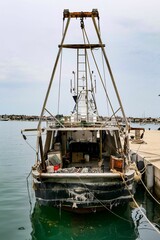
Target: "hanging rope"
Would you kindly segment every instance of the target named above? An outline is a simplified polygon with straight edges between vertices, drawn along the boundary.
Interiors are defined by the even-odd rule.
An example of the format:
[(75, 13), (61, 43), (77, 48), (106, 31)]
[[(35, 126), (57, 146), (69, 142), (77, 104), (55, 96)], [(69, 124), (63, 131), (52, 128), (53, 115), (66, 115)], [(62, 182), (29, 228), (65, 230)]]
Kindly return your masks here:
[(30, 207), (30, 215), (31, 217), (32, 209), (32, 205), (31, 196), (29, 188), (29, 178), (32, 172), (32, 168), (31, 170), (27, 177), (26, 176), (27, 188), (28, 196)]
[[(140, 180), (141, 182), (144, 187), (149, 194), (158, 205), (160, 205), (160, 202), (154, 197), (145, 184), (141, 178)], [(145, 173), (146, 171), (146, 167), (148, 164), (143, 168), (145, 169), (142, 169), (142, 173), (141, 174)], [(136, 152), (137, 156), (139, 151), (139, 150), (141, 146), (141, 144), (140, 144)], [(152, 162), (148, 160), (149, 163), (152, 164)]]
[[(37, 152), (35, 148), (27, 141), (27, 138), (25, 134), (24, 136), (24, 134), (21, 130), (21, 133), (23, 137), (23, 138), (28, 145), (33, 151)], [(31, 135), (34, 136), (36, 135)]]
[(86, 183), (85, 185), (79, 176), (78, 177), (79, 179), (84, 186), (95, 199), (107, 210), (117, 217), (127, 222), (130, 222), (131, 224), (131, 221), (120, 216), (114, 212), (100, 201), (99, 199), (95, 197), (93, 193), (87, 188)]
[(160, 202), (154, 197), (145, 184), (141, 178), (140, 180), (146, 190), (153, 199), (159, 206), (160, 204)]
[(160, 234), (160, 232), (150, 221), (144, 213), (136, 201), (133, 195), (128, 187), (128, 186), (124, 178), (123, 174), (117, 171), (117, 173), (119, 173), (128, 191), (132, 198), (132, 199), (136, 206), (144, 217), (149, 223), (158, 234)]

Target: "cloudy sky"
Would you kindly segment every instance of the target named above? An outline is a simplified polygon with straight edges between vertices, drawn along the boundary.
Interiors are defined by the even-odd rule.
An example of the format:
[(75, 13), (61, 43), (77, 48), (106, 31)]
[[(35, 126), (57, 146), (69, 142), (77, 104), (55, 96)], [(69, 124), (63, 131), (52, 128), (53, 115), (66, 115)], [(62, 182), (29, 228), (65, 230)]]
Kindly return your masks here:
[[(43, 101), (58, 49), (57, 46), (60, 42), (61, 38), (63, 10), (68, 9), (71, 11), (90, 11), (94, 8), (99, 9), (100, 17), (101, 29), (103, 40), (107, 47), (107, 53), (123, 103), (125, 111), (127, 116), (148, 117), (160, 117), (160, 80), (160, 0), (82, 0), (78, 1), (74, 0), (6, 0), (0, 2), (0, 114), (40, 114)], [(65, 112), (66, 106), (62, 104), (61, 111)], [(71, 75), (69, 72), (68, 80), (70, 81)]]

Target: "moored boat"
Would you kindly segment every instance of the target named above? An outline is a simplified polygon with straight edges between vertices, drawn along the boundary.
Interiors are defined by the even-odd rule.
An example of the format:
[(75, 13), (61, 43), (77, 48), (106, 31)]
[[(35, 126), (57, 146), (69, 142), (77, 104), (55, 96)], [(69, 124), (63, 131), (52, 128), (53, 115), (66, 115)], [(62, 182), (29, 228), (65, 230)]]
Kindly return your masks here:
[[(99, 25), (99, 12), (95, 9), (90, 12), (69, 12), (69, 10), (64, 10), (63, 18), (66, 22), (60, 45), (42, 109), (39, 122), (37, 128), (37, 147), (36, 162), (32, 169), (33, 178), (36, 201), (41, 205), (48, 205), (54, 207), (59, 207), (70, 211), (82, 213), (101, 210), (122, 204), (131, 200), (135, 192), (135, 175), (137, 171), (136, 165), (131, 160), (128, 137), (130, 127), (127, 120), (108, 59), (105, 50), (105, 46), (102, 42)], [(62, 55), (62, 49), (68, 49), (75, 50), (76, 54), (76, 71), (73, 71), (74, 77), (70, 84), (70, 91), (73, 97), (75, 105), (70, 116), (65, 117), (58, 115), (57, 117), (47, 109), (47, 104), (55, 74), (59, 60)], [(115, 111), (109, 96), (105, 82), (100, 71), (99, 61), (96, 61), (95, 50), (102, 53), (103, 60), (108, 70), (115, 94), (119, 106)], [(64, 43), (70, 22), (72, 19), (80, 19), (80, 26), (83, 42), (67, 44)], [(104, 106), (104, 110), (109, 105), (111, 113), (109, 117), (100, 117), (98, 111), (98, 105), (96, 99), (96, 88), (100, 89), (100, 83), (105, 96), (101, 102)], [(85, 23), (89, 18), (93, 24), (98, 41), (98, 43), (90, 43), (85, 27)], [(41, 120), (46, 112), (50, 114), (51, 120), (47, 122), (46, 128), (41, 128)], [(93, 75), (93, 66), (98, 75), (99, 82), (97, 85)], [(122, 126), (118, 119), (122, 119), (126, 124)], [(92, 67), (90, 64), (90, 58), (92, 58)], [(69, 61), (68, 55), (66, 60)], [(118, 112), (119, 116), (116, 116)]]

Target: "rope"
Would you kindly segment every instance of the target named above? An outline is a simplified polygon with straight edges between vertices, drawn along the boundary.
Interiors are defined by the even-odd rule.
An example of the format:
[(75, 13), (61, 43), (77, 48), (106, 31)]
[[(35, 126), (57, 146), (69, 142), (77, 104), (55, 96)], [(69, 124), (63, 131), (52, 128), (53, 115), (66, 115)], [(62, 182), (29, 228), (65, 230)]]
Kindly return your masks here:
[[(104, 65), (105, 67), (104, 62), (104, 58), (103, 53), (101, 48), (102, 63), (103, 70), (104, 80), (106, 90), (107, 92), (107, 88), (106, 85), (107, 87), (106, 79), (105, 69)], [(101, 35), (100, 22), (98, 18), (98, 27), (100, 35)], [(109, 115), (109, 106), (108, 97), (107, 100), (107, 106), (108, 110), (107, 108), (108, 112), (108, 117)]]
[(160, 203), (152, 194), (144, 183), (142, 179), (140, 179), (144, 187), (149, 194), (156, 202), (156, 203), (160, 205)]
[[(143, 181), (141, 177), (140, 180), (142, 184), (151, 197), (152, 197), (157, 204), (160, 205), (160, 203), (153, 195), (149, 190)], [(146, 167), (148, 164), (141, 170), (144, 170), (140, 173), (142, 174), (146, 172)], [(137, 155), (139, 150), (140, 149), (141, 145), (140, 145), (136, 153)], [(148, 160), (148, 162), (152, 164), (152, 162)]]
[[(95, 94), (93, 90), (94, 89), (93, 84), (93, 82), (91, 70), (89, 62), (88, 54), (86, 50), (86, 60), (89, 71), (90, 78), (91, 86), (92, 91), (91, 91), (95, 107), (96, 112), (99, 117), (98, 110), (95, 98)], [(82, 30), (82, 32), (84, 44), (86, 44), (85, 33), (84, 28), (85, 30), (85, 25)]]
[(147, 164), (140, 172), (142, 176), (146, 171), (147, 169), (146, 168)]
[(128, 191), (131, 196), (133, 201), (141, 213), (144, 217), (149, 223), (158, 234), (160, 234), (160, 231), (154, 226), (143, 212), (138, 204), (132, 194), (129, 188), (128, 189), (128, 185), (127, 185), (125, 180), (123, 176), (120, 172), (117, 171), (117, 173), (119, 173), (124, 183), (125, 184)]
[(127, 222), (131, 223), (131, 221), (127, 219), (120, 216), (111, 210), (112, 209), (107, 208), (107, 206), (102, 203), (99, 199), (95, 197), (93, 193), (87, 188), (86, 183), (85, 185), (79, 176), (78, 177), (79, 179), (84, 186), (95, 199), (107, 210), (117, 217)]
[(26, 176), (27, 188), (28, 196), (30, 207), (30, 214), (31, 216), (32, 208), (32, 204), (31, 197), (29, 189), (29, 178), (31, 174), (32, 170), (31, 168), (31, 170), (27, 177)]
[(61, 52), (60, 63), (60, 67), (59, 80), (58, 94), (58, 103), (57, 114), (59, 115), (60, 102), (60, 98), (61, 90), (60, 92), (61, 88), (61, 77), (62, 73), (61, 75), (62, 71), (62, 55), (63, 49)]
[(26, 134), (25, 136), (21, 131), (21, 133), (24, 139), (28, 145), (33, 151), (37, 152), (35, 148), (33, 147), (32, 146), (27, 140)]
[[(91, 48), (90, 47), (91, 52), (95, 65), (97, 69), (97, 71), (99, 75), (101, 82), (107, 98), (108, 100), (109, 105), (110, 105), (112, 112), (116, 120), (117, 120), (115, 115), (114, 110), (112, 105), (108, 94), (103, 80), (101, 74), (97, 63), (95, 57)], [(88, 44), (90, 44), (87, 34), (85, 30), (84, 28), (84, 30), (87, 40)], [(117, 123), (119, 126), (118, 120)]]
[(140, 144), (136, 152), (137, 155), (141, 146), (141, 144)]
[(56, 122), (60, 124), (60, 127), (61, 125), (64, 129), (66, 127), (53, 115), (52, 115), (50, 111), (45, 108), (45, 109), (50, 115), (51, 116), (55, 119)]
[[(61, 91), (60, 93), (61, 87), (61, 82), (62, 68), (62, 56), (63, 50), (61, 51), (60, 62), (60, 67), (59, 72), (60, 70), (59, 75), (59, 80), (58, 95), (58, 103), (57, 114), (59, 114), (60, 102), (60, 97)], [(62, 32), (62, 36), (63, 36), (64, 30), (64, 20), (63, 22)]]

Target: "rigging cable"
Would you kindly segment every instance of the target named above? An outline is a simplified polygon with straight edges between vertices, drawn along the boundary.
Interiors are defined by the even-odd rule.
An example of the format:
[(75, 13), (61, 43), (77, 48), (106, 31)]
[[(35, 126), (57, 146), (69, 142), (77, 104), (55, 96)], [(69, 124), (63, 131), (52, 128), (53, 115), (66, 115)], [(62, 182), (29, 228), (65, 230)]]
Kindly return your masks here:
[[(103, 53), (101, 48), (102, 63), (103, 68), (104, 82), (106, 90), (106, 93), (107, 91), (108, 93), (107, 88), (106, 76), (105, 71), (104, 58)], [(110, 115), (109, 112), (109, 102), (107, 96), (106, 99), (107, 103), (108, 117)], [(100, 35), (101, 36), (100, 24), (100, 20), (98, 18), (98, 27)]]
[[(96, 112), (99, 117), (97, 105), (96, 103), (95, 96), (93, 89), (94, 89), (93, 84), (93, 80), (92, 82), (93, 78), (92, 80), (92, 75), (89, 62), (87, 50), (86, 51), (86, 58), (87, 64), (89, 71), (90, 78), (91, 84), (91, 90), (92, 88), (91, 92), (93, 99), (95, 107)], [(86, 44), (84, 30), (84, 25), (82, 31), (84, 44)]]
[[(91, 53), (96, 67), (100, 78), (101, 82), (107, 98), (111, 108), (113, 114), (116, 120), (116, 116), (115, 116), (113, 107), (110, 100), (109, 96), (105, 87), (104, 82), (101, 75), (99, 68), (94, 55), (92, 50), (90, 46)], [(90, 44), (89, 41), (87, 34), (84, 28), (86, 39), (87, 37), (88, 44)], [(118, 120), (117, 123), (119, 126)]]
[(50, 111), (45, 108), (46, 112), (48, 112), (49, 113), (52, 118), (53, 116), (53, 118), (61, 127), (65, 128), (65, 126), (60, 122), (62, 121), (60, 121), (53, 115), (52, 114)]
[(111, 67), (108, 60), (104, 47), (102, 42), (101, 37), (99, 33), (99, 31), (94, 17), (92, 16), (93, 23), (97, 34), (97, 36), (99, 40), (101, 46), (101, 50), (102, 49), (105, 60), (108, 70), (110, 76), (114, 89), (117, 99), (121, 108), (121, 111), (126, 124), (126, 126), (127, 132), (130, 128), (130, 127), (124, 111), (123, 107), (119, 94), (115, 81), (111, 68)]
[[(57, 114), (59, 115), (60, 104), (60, 100), (61, 88), (61, 82), (62, 68), (62, 61), (63, 49), (62, 49), (60, 57), (60, 63), (59, 76), (59, 80), (58, 95), (58, 101)], [(64, 19), (63, 21), (62, 32), (62, 37), (64, 33)]]
[[(26, 134), (25, 136), (21, 130), (21, 133), (23, 137), (23, 138), (28, 145), (33, 151), (37, 152), (35, 148), (27, 141), (27, 139)], [(34, 136), (36, 135), (31, 135)]]

